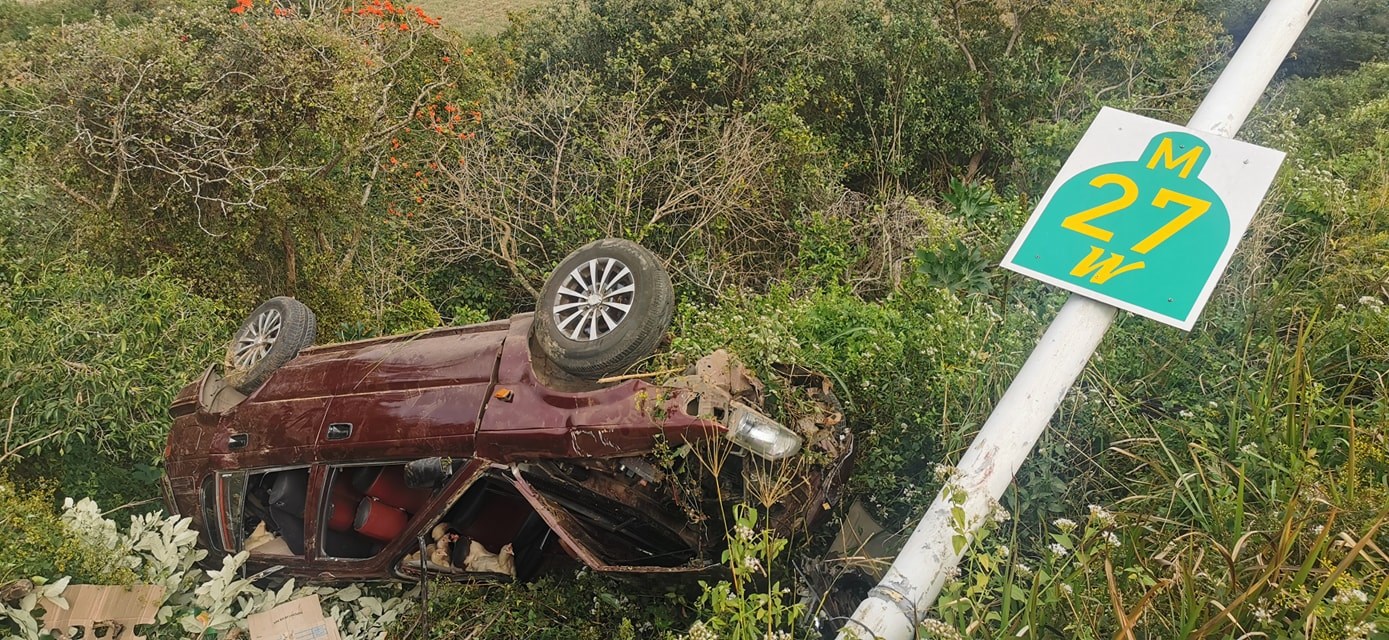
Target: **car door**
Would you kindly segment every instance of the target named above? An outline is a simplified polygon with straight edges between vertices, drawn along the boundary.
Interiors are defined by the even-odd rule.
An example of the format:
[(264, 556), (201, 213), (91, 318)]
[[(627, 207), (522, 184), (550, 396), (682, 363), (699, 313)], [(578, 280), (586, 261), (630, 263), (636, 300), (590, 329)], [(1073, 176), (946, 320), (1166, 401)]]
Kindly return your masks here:
[(281, 567), (296, 573), (306, 571), (309, 565), (309, 553), (303, 535), (304, 519), (311, 468), (302, 465), (211, 472), (204, 477), (200, 486), (200, 516), (208, 545), (214, 552), (225, 554), (249, 551), (248, 566), (254, 568)]
[(412, 488), (405, 481), (405, 468), (412, 460), (393, 459), (319, 464), (316, 469), (315, 516), (313, 524), (313, 563), (317, 578), (327, 579), (387, 578), (402, 557), (419, 549), (421, 535), (430, 543), (428, 531), (484, 471), (487, 465), (479, 460), (434, 458), (448, 469), (449, 476), (436, 487)]
[(314, 353), (315, 367), (331, 370), (331, 378), (321, 386), (332, 393), (317, 439), (318, 459), (331, 463), (388, 457), (404, 459), (432, 455), (471, 456), (476, 429), (494, 382), (496, 362), (505, 336), (498, 323), (467, 328), (450, 328), (374, 341), (351, 348), (327, 349)]

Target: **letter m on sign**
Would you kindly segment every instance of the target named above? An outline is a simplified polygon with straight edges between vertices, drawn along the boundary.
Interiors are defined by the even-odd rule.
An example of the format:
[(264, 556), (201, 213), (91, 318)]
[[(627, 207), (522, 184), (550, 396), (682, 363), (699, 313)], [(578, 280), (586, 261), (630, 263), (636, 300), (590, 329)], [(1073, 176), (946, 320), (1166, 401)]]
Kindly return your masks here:
[(1182, 167), (1179, 173), (1179, 177), (1185, 179), (1200, 159), (1205, 147), (1196, 146), (1179, 156), (1174, 157), (1173, 142), (1171, 136), (1162, 140), (1146, 165), (1148, 169), (1155, 169), (1161, 160), (1166, 169), (1170, 170), (1180, 166)]

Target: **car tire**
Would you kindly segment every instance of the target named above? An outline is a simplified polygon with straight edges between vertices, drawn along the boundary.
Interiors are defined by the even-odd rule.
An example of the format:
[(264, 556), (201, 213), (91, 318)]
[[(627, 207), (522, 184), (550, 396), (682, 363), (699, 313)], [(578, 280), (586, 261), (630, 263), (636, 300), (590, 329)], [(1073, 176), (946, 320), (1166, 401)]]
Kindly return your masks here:
[(596, 379), (625, 369), (650, 354), (658, 345), (670, 323), (674, 306), (674, 295), (669, 275), (654, 254), (634, 242), (617, 239), (602, 239), (583, 246), (566, 257), (550, 276), (539, 296), (532, 332), (535, 347), (561, 370), (581, 378)]
[(312, 345), (316, 337), (316, 317), (308, 307), (293, 298), (281, 296), (268, 300), (255, 309), (243, 323), (228, 346), (224, 363), (224, 380), (239, 392), (249, 394), (261, 386), (273, 372), (296, 356), (301, 349)]

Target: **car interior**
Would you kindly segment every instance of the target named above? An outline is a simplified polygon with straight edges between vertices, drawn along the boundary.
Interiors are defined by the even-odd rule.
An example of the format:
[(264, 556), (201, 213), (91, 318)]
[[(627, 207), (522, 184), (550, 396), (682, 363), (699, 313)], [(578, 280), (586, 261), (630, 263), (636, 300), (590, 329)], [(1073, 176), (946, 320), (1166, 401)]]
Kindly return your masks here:
[(430, 529), (424, 556), (418, 551), (404, 556), (397, 568), (398, 572), (414, 576), (426, 571), (453, 574), (493, 574), (525, 580), (534, 575), (543, 563), (545, 553), (552, 545), (553, 533), (527, 500), (519, 493), (508, 476), (500, 471), (491, 471), (473, 483)]
[[(324, 523), (320, 546), (322, 555), (333, 558), (364, 559), (373, 557), (405, 530), (413, 515), (427, 504), (435, 490), (410, 488), (404, 481), (404, 464), (332, 467), (329, 473), (330, 487), (324, 517), (319, 519)], [(304, 520), (310, 469), (303, 467), (250, 474), (247, 479), (243, 525), (244, 547), (254, 555), (303, 555), (305, 550)]]
[[(407, 554), (398, 562), (398, 573), (417, 575), (426, 571), (447, 574), (486, 574), (490, 577), (527, 579), (538, 572), (547, 551), (554, 552), (553, 533), (503, 470), (493, 470), (476, 480), (425, 533), (426, 547)], [(406, 463), (377, 465), (348, 465), (329, 467), (327, 477), (328, 489), (320, 519), (320, 556), (335, 559), (370, 559), (400, 537), (440, 489), (410, 487), (406, 480)], [(269, 470), (246, 474), (241, 526), (242, 547), (253, 555), (302, 557), (305, 553), (305, 520), (310, 473), (308, 466)], [(455, 472), (465, 462), (455, 462)]]
[(569, 514), (582, 531), (590, 549), (607, 563), (618, 566), (678, 567), (696, 559), (697, 552), (675, 532), (669, 529), (653, 514), (585, 489), (580, 482), (560, 471), (559, 466), (535, 465), (523, 475), (526, 481)]
[[(425, 573), (526, 580), (538, 574), (548, 555), (564, 555), (549, 526), (517, 488), (508, 470), (494, 467), (478, 478), (426, 528), (419, 545), (411, 545), (396, 564), (397, 575), (418, 577)], [(410, 486), (406, 463), (365, 465), (341, 465), (327, 468), (327, 486), (319, 519), (320, 558), (356, 560), (373, 558), (406, 533), (416, 516), (422, 514), (440, 488)], [(586, 490), (562, 474), (534, 469), (525, 475), (528, 482), (570, 515), (584, 532), (585, 541), (605, 562), (620, 566), (678, 566), (693, 560), (696, 550), (647, 514)], [(241, 525), (242, 547), (254, 555), (305, 556), (305, 519), (311, 468), (293, 467), (246, 474)], [(465, 463), (460, 461), (444, 474), (460, 470)]]

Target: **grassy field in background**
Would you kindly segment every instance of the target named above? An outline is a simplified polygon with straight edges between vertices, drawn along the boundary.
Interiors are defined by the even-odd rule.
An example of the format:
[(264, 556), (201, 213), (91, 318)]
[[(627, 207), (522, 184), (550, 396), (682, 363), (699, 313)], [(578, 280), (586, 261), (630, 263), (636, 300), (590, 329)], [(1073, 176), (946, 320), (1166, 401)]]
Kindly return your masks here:
[(445, 26), (466, 34), (491, 34), (499, 32), (507, 26), (507, 13), (523, 11), (544, 5), (553, 0), (483, 0), (479, 1), (457, 0), (422, 0), (418, 3), (430, 13), (440, 17)]

